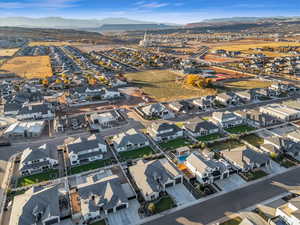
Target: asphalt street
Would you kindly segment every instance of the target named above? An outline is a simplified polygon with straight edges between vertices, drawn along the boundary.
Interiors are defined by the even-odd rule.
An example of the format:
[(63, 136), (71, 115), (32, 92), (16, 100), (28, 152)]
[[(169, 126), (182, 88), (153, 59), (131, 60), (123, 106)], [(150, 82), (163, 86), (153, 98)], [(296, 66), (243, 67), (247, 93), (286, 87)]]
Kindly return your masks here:
[(224, 217), (231, 214), (250, 207), (277, 196), (288, 191), (271, 183), (274, 181), (287, 185), (294, 186), (300, 185), (300, 168), (298, 167), (292, 170), (268, 179), (260, 181), (256, 183), (234, 191), (212, 198), (189, 207), (164, 216), (143, 224), (148, 225), (202, 225), (211, 223)]

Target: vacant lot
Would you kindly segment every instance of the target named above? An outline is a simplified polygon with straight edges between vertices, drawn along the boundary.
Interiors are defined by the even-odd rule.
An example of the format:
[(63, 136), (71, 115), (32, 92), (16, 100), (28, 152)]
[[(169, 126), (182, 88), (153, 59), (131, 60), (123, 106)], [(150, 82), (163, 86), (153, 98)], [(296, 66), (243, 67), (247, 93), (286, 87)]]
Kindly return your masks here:
[(214, 47), (213, 50), (222, 49), (230, 51), (244, 51), (249, 49), (250, 48), (255, 48), (272, 47), (289, 46), (300, 46), (300, 43), (296, 43), (278, 42), (272, 42), (256, 43), (252, 42), (254, 43), (240, 44), (225, 44), (221, 46)]
[(12, 56), (20, 49), (15, 48), (13, 49), (0, 49), (0, 55), (1, 57), (8, 56)]
[(167, 101), (179, 99), (183, 99), (216, 94), (215, 93), (217, 92), (213, 89), (195, 89), (187, 87), (182, 86), (180, 83), (176, 83), (176, 79), (179, 75), (173, 72), (168, 71), (164, 70), (149, 70), (151, 71), (146, 71), (135, 73), (130, 73), (126, 75), (127, 81), (134, 83), (139, 87), (147, 94), (151, 97), (159, 101)]
[(33, 42), (29, 43), (29, 46), (33, 47), (34, 46), (59, 46), (72, 45), (68, 42), (62, 41), (57, 41), (53, 42)]
[(232, 82), (224, 83), (224, 85), (225, 87), (235, 89), (246, 89), (261, 88), (265, 88), (270, 87), (273, 83), (274, 82), (259, 80), (245, 80), (243, 81)]
[(13, 73), (18, 76), (21, 77), (29, 79), (36, 78), (44, 78), (52, 76), (52, 71), (51, 64), (49, 56), (24, 56), (20, 57), (15, 57), (3, 64), (0, 69), (4, 72), (11, 73)]

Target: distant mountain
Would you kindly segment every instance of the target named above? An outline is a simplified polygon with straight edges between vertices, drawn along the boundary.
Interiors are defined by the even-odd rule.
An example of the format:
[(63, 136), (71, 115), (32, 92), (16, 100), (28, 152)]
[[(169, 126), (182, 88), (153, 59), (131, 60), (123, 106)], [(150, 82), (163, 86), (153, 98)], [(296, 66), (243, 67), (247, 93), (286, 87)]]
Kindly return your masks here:
[(31, 18), (27, 17), (0, 17), (0, 26), (20, 27), (39, 28), (68, 28), (72, 29), (91, 28), (98, 28), (105, 24), (153, 24), (153, 22), (140, 21), (123, 18), (108, 18), (100, 20), (96, 19), (70, 19), (58, 17)]
[(113, 31), (134, 31), (153, 30), (164, 29), (175, 28), (175, 26), (173, 26), (162, 24), (105, 24), (100, 27), (96, 29), (92, 29), (91, 31), (98, 31), (102, 32)]

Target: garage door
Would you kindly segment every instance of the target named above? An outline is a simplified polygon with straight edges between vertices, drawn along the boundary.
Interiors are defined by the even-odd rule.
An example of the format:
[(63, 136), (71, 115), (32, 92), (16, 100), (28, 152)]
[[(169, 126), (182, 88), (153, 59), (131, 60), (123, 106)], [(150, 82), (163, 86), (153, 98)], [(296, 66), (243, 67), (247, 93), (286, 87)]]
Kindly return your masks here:
[(168, 187), (172, 187), (173, 185), (173, 183), (169, 183), (165, 185), (166, 189)]
[(176, 184), (182, 183), (182, 178), (177, 178), (175, 181)]
[(113, 212), (113, 208), (109, 209), (108, 208), (107, 213), (112, 213)]
[(120, 210), (126, 208), (126, 205), (124, 204), (121, 205), (116, 208), (116, 210)]

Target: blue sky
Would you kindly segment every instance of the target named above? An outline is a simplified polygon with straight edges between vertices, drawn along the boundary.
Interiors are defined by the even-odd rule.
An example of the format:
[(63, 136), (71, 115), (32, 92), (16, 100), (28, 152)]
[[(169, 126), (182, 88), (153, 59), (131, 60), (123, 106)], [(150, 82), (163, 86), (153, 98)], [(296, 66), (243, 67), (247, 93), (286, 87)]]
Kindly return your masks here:
[(127, 18), (147, 21), (177, 23), (197, 22), (204, 19), (241, 16), (245, 17), (250, 16), (300, 16), (300, 0), (209, 0), (0, 0), (0, 17), (13, 16), (44, 17), (47, 16), (57, 16), (71, 18), (89, 18), (87, 19), (95, 18), (100, 19), (110, 17), (127, 17)]

